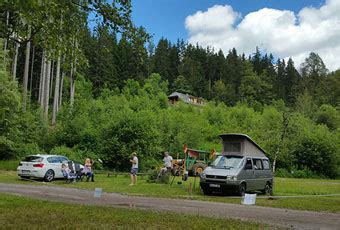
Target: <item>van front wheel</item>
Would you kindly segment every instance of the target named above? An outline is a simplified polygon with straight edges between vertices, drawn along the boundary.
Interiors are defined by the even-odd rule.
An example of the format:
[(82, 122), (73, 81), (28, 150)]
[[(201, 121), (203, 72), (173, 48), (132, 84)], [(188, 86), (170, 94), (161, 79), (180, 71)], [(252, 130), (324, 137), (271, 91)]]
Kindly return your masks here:
[(241, 183), (239, 186), (238, 193), (240, 196), (244, 196), (244, 195), (246, 191), (246, 184), (245, 183)]

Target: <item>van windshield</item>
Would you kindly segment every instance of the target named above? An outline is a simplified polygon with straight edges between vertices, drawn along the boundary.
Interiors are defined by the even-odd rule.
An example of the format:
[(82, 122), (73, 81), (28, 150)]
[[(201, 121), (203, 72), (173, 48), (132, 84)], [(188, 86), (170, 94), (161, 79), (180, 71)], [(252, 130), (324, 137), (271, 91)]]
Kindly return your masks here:
[(216, 168), (240, 168), (242, 165), (242, 161), (243, 157), (241, 156), (218, 156), (211, 164), (210, 166)]

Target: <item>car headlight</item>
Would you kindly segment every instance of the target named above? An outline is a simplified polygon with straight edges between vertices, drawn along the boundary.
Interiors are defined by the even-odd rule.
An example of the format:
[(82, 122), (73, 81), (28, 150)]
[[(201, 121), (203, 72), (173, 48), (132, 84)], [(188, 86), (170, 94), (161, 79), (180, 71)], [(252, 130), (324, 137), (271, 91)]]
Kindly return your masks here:
[(202, 179), (206, 179), (206, 174), (205, 173), (201, 173), (200, 176)]
[(236, 176), (227, 176), (227, 180), (236, 180), (237, 179)]

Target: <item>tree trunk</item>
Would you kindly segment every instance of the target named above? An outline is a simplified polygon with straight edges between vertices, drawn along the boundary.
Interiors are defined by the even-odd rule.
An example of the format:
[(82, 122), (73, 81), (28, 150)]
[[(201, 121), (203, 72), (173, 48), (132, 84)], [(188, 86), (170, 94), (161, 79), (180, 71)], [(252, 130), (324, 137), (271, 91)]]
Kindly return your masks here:
[(46, 67), (46, 54), (45, 50), (43, 50), (42, 61), (41, 71), (40, 80), (39, 96), (39, 100), (41, 109), (43, 109), (44, 101), (45, 84)]
[(41, 96), (42, 80), (43, 73), (44, 59), (44, 53), (43, 51), (42, 55), (40, 75), (39, 79), (39, 83), (38, 90), (39, 88), (38, 99), (38, 103), (42, 102), (41, 101)]
[(53, 104), (52, 121), (52, 125), (55, 125), (56, 121), (56, 119), (58, 108), (59, 93), (60, 77), (60, 65), (61, 59), (59, 54), (57, 61), (56, 78), (55, 84), (54, 99)]
[(63, 83), (65, 75), (65, 74), (64, 70), (62, 73), (60, 85), (59, 101), (58, 111), (59, 109), (62, 105), (62, 101), (63, 89)]
[(12, 76), (14, 82), (16, 80), (16, 78), (17, 62), (19, 49), (20, 45), (17, 41), (15, 44), (15, 50), (13, 62), (12, 69)]
[(35, 49), (33, 45), (32, 52), (32, 56), (31, 67), (30, 82), (30, 91), (31, 97), (33, 96), (32, 92), (33, 78), (34, 63), (35, 57)]
[(287, 114), (288, 113), (283, 112), (282, 114), (283, 120), (282, 126), (282, 130), (279, 143), (278, 144), (277, 148), (274, 155), (273, 165), (272, 169), (273, 173), (273, 177), (271, 193), (270, 195), (273, 195), (274, 191), (274, 186), (276, 166), (276, 162), (279, 154), (281, 150), (281, 148), (283, 144), (284, 139), (286, 135), (288, 126), (289, 124), (289, 118)]
[[(74, 77), (76, 72), (77, 60), (75, 56), (73, 54), (72, 56), (71, 68), (70, 81), (70, 103), (71, 107), (73, 106), (74, 102), (75, 86), (75, 77)], [(75, 40), (75, 48), (77, 51), (78, 47), (78, 42), (79, 41)]]
[(44, 110), (43, 108), (44, 113), (44, 117), (46, 120), (46, 122), (48, 118), (49, 100), (49, 92), (50, 86), (51, 68), (51, 61), (49, 60), (48, 59), (46, 68), (46, 72), (45, 79), (46, 77), (45, 84), (44, 101)]
[(71, 106), (73, 106), (74, 102), (75, 88), (75, 82), (73, 79), (73, 82), (71, 90)]
[[(25, 60), (24, 74), (23, 79), (23, 105), (22, 103), (23, 108), (23, 112), (27, 111), (26, 110), (27, 102), (27, 97), (28, 79), (29, 71), (30, 53), (31, 41), (29, 40), (26, 45)], [(31, 30), (29, 27), (28, 32), (28, 38), (30, 38), (31, 34)]]
[(50, 84), (50, 92), (49, 97), (51, 98), (53, 94), (53, 89), (54, 75), (55, 62), (53, 60), (52, 63), (51, 71)]
[[(8, 38), (6, 38), (4, 42), (4, 50), (5, 54), (6, 54), (8, 43)], [(9, 13), (7, 10), (6, 15), (6, 26), (8, 29), (9, 21)]]
[(74, 92), (73, 87), (74, 83), (73, 74), (73, 62), (71, 65), (70, 80), (70, 105), (73, 106), (74, 100), (74, 94), (73, 94)]

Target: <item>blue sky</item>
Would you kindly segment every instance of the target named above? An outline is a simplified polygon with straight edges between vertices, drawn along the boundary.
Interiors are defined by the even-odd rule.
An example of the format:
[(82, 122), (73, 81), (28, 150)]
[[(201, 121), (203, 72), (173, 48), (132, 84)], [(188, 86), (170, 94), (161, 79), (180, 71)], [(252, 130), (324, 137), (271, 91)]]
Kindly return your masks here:
[(180, 38), (192, 44), (198, 44), (203, 47), (213, 47), (215, 51), (222, 50), (225, 54), (234, 47), (239, 53), (252, 54), (258, 46), (262, 52), (271, 53), (277, 58), (285, 59), (292, 58), (296, 66), (300, 65), (311, 52), (318, 53), (330, 71), (340, 69), (340, 19), (339, 15), (340, 9), (340, 0), (211, 0), (132, 0), (132, 18), (136, 26), (143, 26), (153, 36), (153, 40), (156, 46), (160, 38), (164, 37), (174, 43)]
[(312, 6), (317, 8), (324, 4), (325, 0), (223, 0), (145, 0), (132, 0), (133, 8), (133, 20), (136, 25), (145, 27), (148, 32), (153, 35), (156, 44), (161, 37), (164, 37), (175, 43), (178, 38), (188, 40), (188, 32), (185, 27), (185, 18), (190, 15), (194, 14), (198, 11), (205, 11), (209, 8), (215, 5), (230, 5), (234, 11), (241, 13), (243, 17), (249, 13), (266, 7), (281, 10), (290, 10), (297, 13), (304, 7)]

